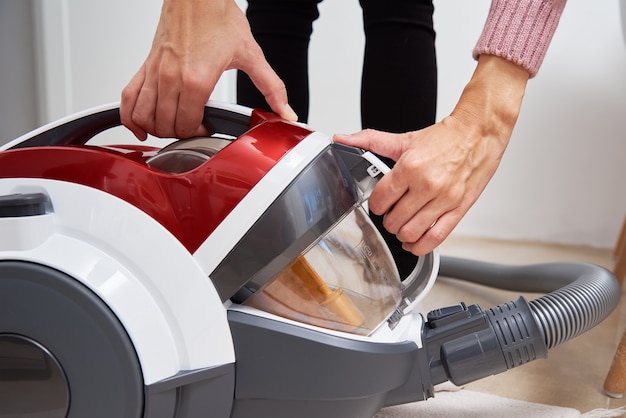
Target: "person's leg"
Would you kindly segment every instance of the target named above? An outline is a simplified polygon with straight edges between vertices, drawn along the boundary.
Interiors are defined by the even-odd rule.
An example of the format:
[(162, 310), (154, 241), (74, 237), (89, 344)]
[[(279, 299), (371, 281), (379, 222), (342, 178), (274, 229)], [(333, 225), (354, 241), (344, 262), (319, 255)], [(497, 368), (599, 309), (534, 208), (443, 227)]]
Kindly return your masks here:
[(437, 74), (435, 50), (435, 35), (432, 18), (433, 10), (432, 0), (361, 0), (366, 41), (363, 68), (361, 105), (363, 127), (398, 133), (420, 129), (433, 124), (435, 120), (437, 85)]
[[(252, 33), (262, 49), (269, 63), (286, 85), (290, 104), (299, 117), (301, 121), (306, 122), (308, 118), (309, 106), (308, 57), (309, 38), (312, 32), (312, 22), (319, 17), (317, 5), (321, 0), (249, 0), (246, 14), (250, 23)], [(265, 99), (258, 91), (245, 73), (239, 71), (237, 75), (237, 102), (245, 106), (268, 109)]]
[[(397, 133), (412, 131), (432, 125), (435, 121), (437, 86), (437, 72), (435, 50), (435, 34), (433, 26), (433, 5), (431, 0), (361, 0), (366, 41), (364, 57), (361, 98), (362, 127)], [(417, 258), (410, 253), (403, 250), (400, 243), (395, 236), (384, 229), (381, 216), (372, 215), (372, 218), (391, 249), (402, 278), (406, 277), (414, 268)], [(393, 161), (384, 158), (386, 163), (393, 165)]]

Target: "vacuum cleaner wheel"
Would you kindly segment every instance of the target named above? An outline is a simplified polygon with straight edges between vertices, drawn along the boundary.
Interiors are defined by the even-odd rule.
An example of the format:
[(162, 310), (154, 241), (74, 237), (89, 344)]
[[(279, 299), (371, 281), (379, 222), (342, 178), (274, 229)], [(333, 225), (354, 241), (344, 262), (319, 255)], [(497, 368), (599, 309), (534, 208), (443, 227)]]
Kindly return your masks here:
[[(94, 293), (69, 276), (49, 267), (22, 261), (0, 261), (0, 371), (0, 416), (59, 417), (79, 418), (90, 417), (141, 417), (143, 413), (143, 381), (138, 359), (127, 334), (115, 315)], [(18, 392), (9, 389), (18, 387)]]

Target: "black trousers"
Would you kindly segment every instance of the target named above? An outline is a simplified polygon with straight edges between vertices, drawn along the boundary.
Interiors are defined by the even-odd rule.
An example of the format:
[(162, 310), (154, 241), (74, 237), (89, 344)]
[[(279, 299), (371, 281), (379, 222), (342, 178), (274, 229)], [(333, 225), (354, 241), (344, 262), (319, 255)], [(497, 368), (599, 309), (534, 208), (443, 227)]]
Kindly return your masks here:
[[(433, 124), (435, 120), (437, 85), (437, 75), (432, 0), (359, 0), (362, 9), (365, 46), (361, 88), (361, 117), (362, 127), (397, 133), (417, 130)], [(253, 35), (261, 47), (269, 63), (285, 83), (290, 103), (303, 122), (307, 122), (309, 110), (308, 50), (313, 23), (319, 16), (317, 5), (322, 0), (248, 0), (247, 15)], [(372, 218), (392, 250), (402, 279), (415, 267), (416, 257), (403, 250), (396, 238), (382, 227), (382, 218), (373, 214)], [(255, 108), (268, 108), (263, 96), (258, 91), (245, 73), (239, 72), (237, 76), (237, 100), (240, 104)], [(385, 160), (388, 164), (393, 165), (393, 161)]]

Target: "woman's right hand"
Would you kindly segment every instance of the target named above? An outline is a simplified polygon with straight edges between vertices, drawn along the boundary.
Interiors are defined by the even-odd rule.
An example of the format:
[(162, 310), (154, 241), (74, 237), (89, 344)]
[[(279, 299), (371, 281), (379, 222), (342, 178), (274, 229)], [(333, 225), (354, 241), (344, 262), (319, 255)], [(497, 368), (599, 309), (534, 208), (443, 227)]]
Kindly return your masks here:
[(269, 65), (252, 35), (245, 15), (233, 0), (164, 0), (160, 19), (149, 55), (139, 70), (123, 90), (120, 110), (122, 123), (133, 132), (136, 137), (143, 141), (149, 133), (154, 136), (184, 138), (207, 133), (202, 124), (203, 109), (222, 73), (230, 69), (238, 69), (246, 72), (262, 94), (273, 111), (288, 120), (298, 120), (288, 103), (285, 85)]

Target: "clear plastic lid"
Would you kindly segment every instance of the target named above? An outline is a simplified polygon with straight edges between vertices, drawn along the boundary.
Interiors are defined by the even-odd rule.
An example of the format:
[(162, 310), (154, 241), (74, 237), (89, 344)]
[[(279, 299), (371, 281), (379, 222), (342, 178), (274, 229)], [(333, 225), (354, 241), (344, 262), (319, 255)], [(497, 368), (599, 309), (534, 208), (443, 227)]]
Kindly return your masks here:
[(333, 229), (314, 245), (304, 252), (242, 304), (307, 324), (360, 335), (368, 335), (387, 319), (401, 302), (401, 284), (399, 274), (387, 245), (363, 208), (356, 205)]
[(160, 150), (157, 154), (146, 161), (148, 165), (169, 173), (176, 174), (186, 172), (195, 169), (208, 160), (227, 145), (231, 143), (231, 140), (218, 137), (197, 137), (189, 139), (179, 140), (174, 142)]

